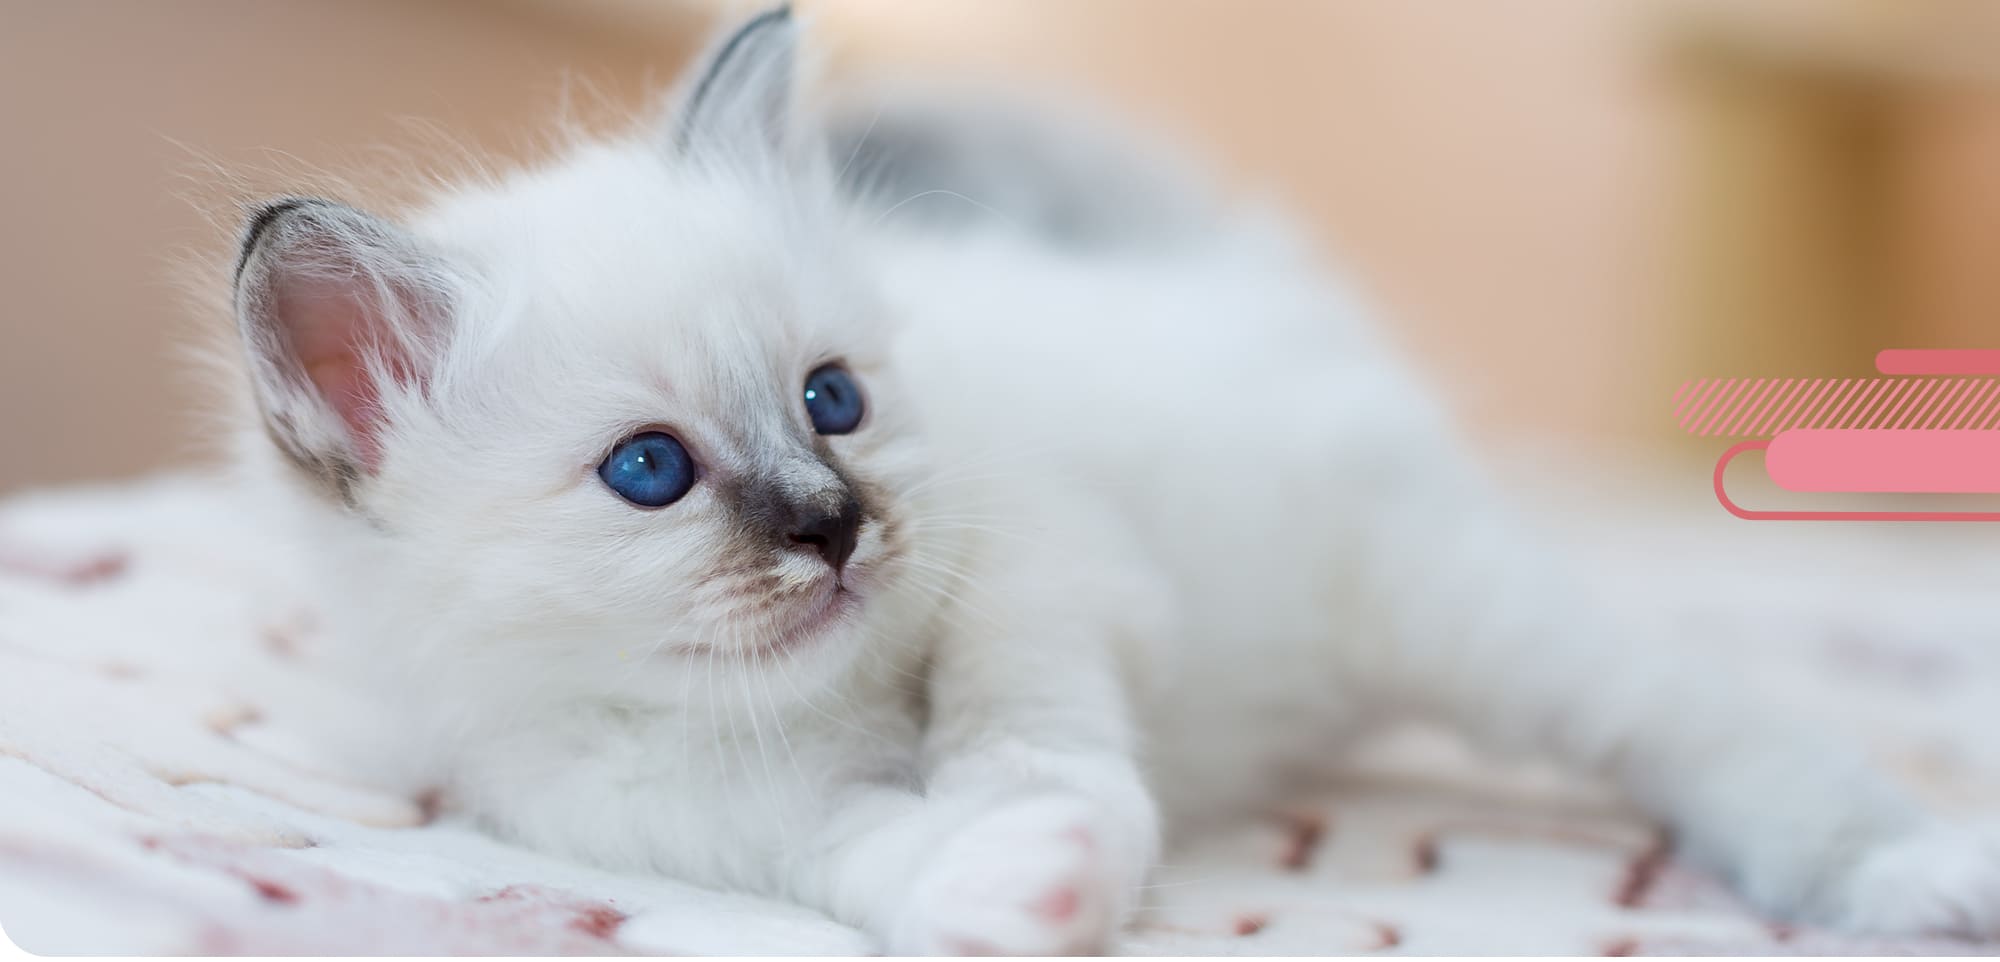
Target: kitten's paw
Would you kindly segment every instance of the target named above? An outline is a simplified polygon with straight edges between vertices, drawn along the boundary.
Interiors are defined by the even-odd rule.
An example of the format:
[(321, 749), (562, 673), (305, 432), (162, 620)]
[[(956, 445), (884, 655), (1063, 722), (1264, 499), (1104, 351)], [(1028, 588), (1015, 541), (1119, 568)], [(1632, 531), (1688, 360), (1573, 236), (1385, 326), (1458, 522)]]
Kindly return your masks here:
[(1944, 936), (1977, 939), (2000, 939), (2000, 831), (1993, 827), (1938, 826), (1868, 852), (1856, 865), (1842, 890), (1834, 921), (1842, 928), (1871, 934)]
[(983, 816), (951, 836), (913, 886), (911, 897), (890, 934), (890, 950), (900, 955), (1052, 955), (1089, 954), (1102, 951), (1130, 901), (1144, 867), (1125, 864), (1099, 809), (1084, 799), (1065, 796), (1042, 796), (1011, 803)]

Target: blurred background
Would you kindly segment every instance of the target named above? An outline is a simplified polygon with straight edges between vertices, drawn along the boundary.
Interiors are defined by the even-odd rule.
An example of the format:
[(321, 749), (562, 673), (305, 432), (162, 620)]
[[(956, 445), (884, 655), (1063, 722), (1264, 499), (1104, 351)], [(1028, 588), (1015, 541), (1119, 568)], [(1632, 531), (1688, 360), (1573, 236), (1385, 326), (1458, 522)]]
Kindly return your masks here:
[[(1672, 388), (1689, 376), (1863, 375), (1881, 346), (2000, 347), (2000, 4), (1965, 0), (1509, 0), (805, 0), (838, 74), (885, 69), (970, 71), (1099, 100), (1191, 145), (1234, 185), (1293, 205), (1485, 443), (1531, 438), (1576, 447), (1640, 444), (1706, 463), (1719, 446), (1678, 436), (1668, 416)], [(501, 162), (539, 155), (558, 116), (601, 123), (639, 109), (670, 80), (716, 18), (743, 14), (745, 5), (691, 0), (0, 0), (0, 433), (0, 491), (182, 464), (202, 452), (204, 384), (182, 355), (203, 324), (185, 289), (222, 280), (178, 266), (189, 256), (228, 253), (231, 176), (305, 169), (366, 182), (406, 166), (449, 166), (466, 151)]]

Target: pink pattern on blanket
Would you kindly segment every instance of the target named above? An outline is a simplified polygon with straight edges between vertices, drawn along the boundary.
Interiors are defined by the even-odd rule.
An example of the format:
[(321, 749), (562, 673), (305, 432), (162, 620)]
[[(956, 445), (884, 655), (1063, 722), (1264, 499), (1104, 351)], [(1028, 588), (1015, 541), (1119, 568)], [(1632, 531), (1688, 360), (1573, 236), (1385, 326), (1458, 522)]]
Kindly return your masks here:
[(202, 945), (190, 948), (197, 954), (601, 955), (630, 954), (612, 941), (627, 916), (610, 902), (582, 899), (536, 885), (516, 885), (460, 901), (400, 891), (327, 871), (261, 848), (192, 837), (146, 840), (148, 845), (182, 860), (239, 878), (261, 898), (263, 909), (207, 919)]
[(0, 543), (0, 576), (15, 576), (55, 582), (74, 587), (86, 587), (118, 578), (126, 573), (132, 559), (122, 551), (102, 551), (83, 554), (67, 555), (10, 544)]

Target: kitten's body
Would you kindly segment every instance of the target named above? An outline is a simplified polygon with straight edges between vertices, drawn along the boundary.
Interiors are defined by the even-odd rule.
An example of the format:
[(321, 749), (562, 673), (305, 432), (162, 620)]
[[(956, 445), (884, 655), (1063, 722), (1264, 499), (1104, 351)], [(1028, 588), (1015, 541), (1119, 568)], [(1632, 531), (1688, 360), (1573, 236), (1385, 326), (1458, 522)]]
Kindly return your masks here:
[[(1175, 823), (1277, 801), (1291, 777), (1335, 764), (1340, 741), (1380, 719), (1418, 714), (1455, 722), (1494, 747), (1540, 751), (1617, 778), (1704, 858), (1773, 910), (1862, 927), (1990, 933), (2000, 921), (2000, 860), (1983, 839), (1949, 834), (1849, 756), (1671, 661), (1671, 644), (1598, 609), (1487, 497), (1430, 400), (1374, 336), (1362, 313), (1279, 226), (1204, 203), (1161, 175), (1041, 146), (1056, 184), (990, 182), (1021, 171), (938, 160), (901, 171), (878, 166), (911, 131), (900, 114), (824, 156), (786, 143), (782, 114), (791, 28), (764, 17), (707, 67), (671, 139), (588, 146), (551, 168), (447, 196), (401, 231), (334, 205), (275, 210), (250, 233), (239, 294), (276, 468), (325, 572), (340, 638), (425, 717), (458, 802), (510, 837), (598, 862), (795, 897), (878, 932), (897, 950), (1047, 952), (1101, 947), (1158, 847), (1157, 809)], [(817, 560), (759, 533), (774, 509), (852, 491), (868, 514), (842, 578), (855, 599), (829, 623), (804, 625), (831, 576)], [(685, 500), (650, 512), (620, 503), (590, 472), (612, 442), (652, 423), (674, 430), (704, 470)], [(832, 358), (853, 369), (868, 390), (869, 420), (850, 435), (814, 437), (792, 401), (803, 373)], [(904, 210), (913, 177), (940, 178), (981, 216)], [(895, 193), (835, 191), (839, 173)]]

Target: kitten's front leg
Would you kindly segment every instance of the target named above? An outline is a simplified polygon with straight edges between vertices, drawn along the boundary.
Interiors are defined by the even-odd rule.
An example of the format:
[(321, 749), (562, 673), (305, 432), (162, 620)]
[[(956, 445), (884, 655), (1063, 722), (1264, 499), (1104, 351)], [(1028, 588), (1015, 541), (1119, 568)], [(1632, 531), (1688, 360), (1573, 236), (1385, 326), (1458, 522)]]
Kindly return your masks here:
[(985, 810), (952, 834), (922, 869), (889, 939), (895, 951), (923, 954), (1071, 954), (1100, 952), (1127, 916), (1158, 850), (1158, 815), (1129, 754), (1105, 744), (1085, 744), (1055, 722), (990, 726), (988, 738), (943, 746), (931, 789), (934, 798), (986, 800)]
[(1046, 563), (1030, 576), (988, 573), (987, 594), (1012, 599), (1004, 615), (992, 609), (960, 612), (959, 627), (938, 647), (931, 666), (927, 794), (930, 803), (977, 811), (943, 839), (917, 871), (910, 892), (888, 932), (892, 951), (925, 954), (1069, 954), (1101, 951), (1128, 914), (1159, 847), (1157, 810), (1134, 762), (1136, 736), (1128, 712), (1128, 665), (1120, 658), (1120, 643), (1144, 628), (1131, 613), (1164, 611), (1146, 579), (1128, 567), (1062, 571)]
[(860, 787), (830, 801), (833, 809), (794, 894), (882, 937), (890, 953), (924, 955), (1056, 955), (1100, 952), (1127, 913), (1157, 849), (1157, 815), (1128, 754), (1076, 737), (1095, 724), (1107, 729), (1124, 725), (1110, 713), (1093, 720), (1078, 712), (1033, 720), (989, 714), (990, 704), (950, 714), (984, 735), (971, 742), (946, 735), (922, 796), (888, 785)]

